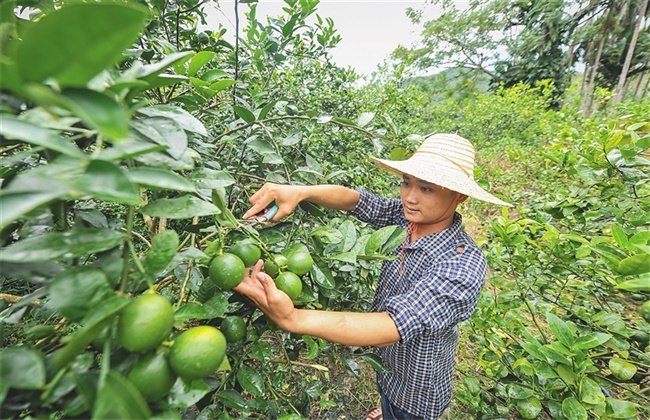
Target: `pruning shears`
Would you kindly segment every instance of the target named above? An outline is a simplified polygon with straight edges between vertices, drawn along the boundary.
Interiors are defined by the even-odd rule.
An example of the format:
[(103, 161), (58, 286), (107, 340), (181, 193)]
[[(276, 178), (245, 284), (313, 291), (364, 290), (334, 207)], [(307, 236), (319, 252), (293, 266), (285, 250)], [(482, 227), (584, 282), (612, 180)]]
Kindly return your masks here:
[(241, 221), (244, 223), (254, 226), (258, 224), (263, 224), (267, 222), (275, 216), (278, 210), (278, 207), (274, 202), (271, 207), (266, 208), (257, 214), (253, 218)]

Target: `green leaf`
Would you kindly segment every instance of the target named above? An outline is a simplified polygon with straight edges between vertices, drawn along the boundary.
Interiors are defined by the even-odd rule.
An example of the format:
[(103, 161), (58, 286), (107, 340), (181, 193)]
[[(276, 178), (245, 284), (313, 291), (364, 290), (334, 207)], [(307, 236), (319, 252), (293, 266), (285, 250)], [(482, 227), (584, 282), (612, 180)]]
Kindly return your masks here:
[(406, 228), (396, 228), (390, 236), (382, 246), (380, 252), (386, 254), (392, 251), (403, 244), (406, 238)]
[(209, 85), (209, 89), (212, 91), (216, 93), (217, 92), (222, 91), (237, 83), (235, 80), (228, 79), (224, 79), (216, 82)]
[(83, 328), (77, 330), (70, 336), (65, 345), (54, 353), (53, 360), (53, 368), (57, 371), (66, 366), (91, 343), (114, 318), (130, 301), (128, 297), (124, 295), (115, 295), (103, 301), (95, 307), (93, 311), (90, 311), (82, 321)]
[(595, 333), (591, 333), (585, 336), (578, 337), (575, 341), (574, 348), (584, 350), (594, 348), (608, 341), (612, 336), (606, 333), (597, 332)]
[(0, 261), (19, 263), (49, 261), (64, 258), (72, 258), (108, 250), (122, 244), (125, 235), (112, 229), (92, 229), (80, 228), (64, 232), (52, 232), (22, 240), (0, 250)]
[(190, 61), (187, 74), (189, 76), (195, 76), (198, 72), (203, 66), (211, 61), (216, 55), (216, 53), (211, 51), (200, 51), (194, 55)]
[(640, 275), (640, 277), (635, 279), (625, 281), (621, 283), (616, 286), (617, 289), (625, 290), (633, 292), (641, 291), (646, 292), (650, 292), (650, 274)]
[(176, 254), (180, 243), (178, 235), (175, 230), (166, 230), (155, 235), (152, 240), (152, 248), (148, 250), (142, 262), (146, 272), (154, 275), (165, 269), (172, 261)]
[(636, 414), (637, 414), (634, 402), (617, 399), (607, 398), (606, 401), (606, 412), (611, 418), (632, 419), (637, 417)]
[(250, 123), (254, 121), (255, 121), (256, 118), (254, 114), (249, 110), (240, 106), (233, 106), (233, 109), (238, 116), (243, 119), (246, 123)]
[(506, 388), (508, 396), (513, 399), (526, 399), (532, 396), (534, 392), (530, 388), (519, 385), (515, 383), (509, 383)]
[(555, 315), (550, 312), (546, 314), (546, 318), (550, 329), (558, 340), (567, 347), (569, 348), (573, 347), (574, 341), (573, 333), (568, 327), (565, 322)]
[(188, 408), (196, 404), (211, 391), (210, 387), (201, 379), (194, 380), (189, 383), (179, 379), (175, 383), (170, 392), (169, 401), (172, 406)]
[(633, 364), (621, 358), (617, 357), (614, 357), (609, 360), (609, 367), (613, 375), (618, 379), (624, 381), (628, 381), (635, 375), (637, 371), (637, 367)]
[(128, 137), (129, 131), (129, 115), (126, 109), (121, 106), (112, 98), (102, 93), (93, 90), (76, 88), (70, 88), (63, 91), (63, 95), (75, 105), (68, 107), (71, 111), (82, 119), (89, 126), (96, 129), (107, 138), (111, 140), (118, 140)]
[(369, 255), (379, 251), (382, 246), (389, 240), (395, 231), (398, 227), (394, 225), (390, 226), (387, 226), (379, 229), (374, 232), (373, 233), (366, 244), (365, 250), (365, 254)]
[(38, 191), (22, 191), (0, 190), (0, 213), (3, 217), (0, 217), (0, 229), (3, 229), (10, 224), (19, 219), (38, 207), (56, 199), (61, 198), (67, 195), (68, 191), (64, 190)]
[(203, 123), (184, 109), (173, 105), (156, 105), (138, 109), (138, 113), (151, 117), (163, 117), (174, 121), (179, 124), (182, 129), (203, 136), (208, 136), (208, 133)]
[[(209, 317), (209, 319), (213, 319), (218, 317), (222, 317), (228, 310), (229, 305), (228, 300), (230, 295), (225, 293), (216, 293), (206, 301), (203, 305), (206, 313)], [(204, 279), (205, 282), (213, 282), (208, 279)]]
[(151, 202), (139, 211), (144, 214), (154, 217), (164, 217), (174, 219), (188, 219), (197, 216), (204, 216), (217, 214), (221, 211), (213, 204), (190, 195), (184, 195), (180, 197), (169, 199), (161, 199)]
[(517, 410), (522, 418), (527, 419), (532, 419), (537, 418), (542, 409), (542, 405), (539, 399), (535, 397), (529, 397), (529, 398), (518, 400), (515, 403)]
[(172, 76), (178, 80), (187, 80), (186, 77), (179, 75), (161, 75), (161, 73), (170, 67), (181, 64), (188, 60), (196, 54), (192, 51), (181, 51), (183, 52), (172, 53), (164, 57), (163, 59), (156, 63), (146, 65), (139, 68), (137, 72), (137, 77), (148, 82), (151, 88), (158, 84), (156, 81), (159, 77)]
[(225, 406), (233, 409), (247, 412), (249, 410), (246, 401), (239, 393), (233, 390), (224, 390), (216, 393), (216, 397), (218, 401), (224, 404)]
[(261, 374), (257, 370), (245, 365), (241, 365), (237, 372), (237, 380), (240, 385), (245, 391), (254, 396), (263, 396), (266, 390), (264, 383), (264, 379)]
[(375, 371), (380, 372), (388, 372), (390, 371), (383, 363), (380, 357), (373, 353), (365, 353), (361, 355), (362, 360), (369, 364)]
[(45, 364), (43, 356), (39, 351), (22, 346), (20, 347), (8, 347), (0, 350), (0, 381), (3, 387), (26, 390), (33, 389), (38, 389), (44, 385), (46, 377)]
[(189, 303), (180, 307), (175, 311), (174, 315), (174, 319), (177, 321), (184, 322), (191, 319), (211, 319), (212, 317), (208, 315), (204, 307), (201, 305), (194, 303)]
[(83, 86), (93, 77), (103, 70), (119, 61), (122, 57), (122, 52), (134, 43), (143, 27), (147, 14), (144, 9), (124, 3), (75, 3), (45, 15), (23, 34), (22, 41), (18, 45), (16, 61), (22, 79), (27, 82), (42, 82), (49, 78), (55, 78), (61, 86)]
[(335, 281), (331, 272), (328, 266), (322, 260), (317, 260), (312, 267), (312, 273), (314, 276), (312, 277), (318, 286), (327, 289), (334, 289), (335, 285)]
[(125, 172), (120, 168), (110, 162), (98, 160), (94, 160), (89, 163), (84, 174), (77, 182), (78, 187), (85, 193), (95, 198), (102, 200), (134, 205), (140, 204), (141, 198), (138, 189), (129, 179)]
[(221, 189), (214, 189), (212, 192), (212, 202), (221, 212), (215, 215), (216, 221), (222, 226), (230, 228), (236, 228), (239, 224), (239, 223), (228, 207), (223, 193)]
[(171, 190), (187, 192), (194, 192), (196, 189), (192, 183), (185, 178), (171, 171), (162, 169), (145, 167), (135, 167), (128, 170), (126, 174), (130, 181), (143, 187), (159, 190)]
[(54, 278), (49, 286), (50, 298), (50, 302), (57, 310), (60, 314), (69, 318), (73, 321), (78, 321), (83, 318), (87, 314), (89, 310), (93, 309), (100, 303), (113, 294), (113, 290), (106, 276), (101, 270), (95, 268), (79, 266), (81, 267), (71, 267), (57, 274)]
[(319, 352), (320, 348), (317, 341), (312, 338), (312, 337), (307, 335), (303, 335), (302, 338), (305, 343), (309, 346), (309, 350), (308, 354), (304, 356), (305, 359), (310, 360), (316, 358)]
[(619, 247), (623, 249), (627, 249), (629, 245), (628, 237), (627, 236), (623, 229), (617, 225), (612, 225), (611, 230), (614, 238)]
[(84, 153), (71, 141), (60, 137), (56, 132), (28, 122), (20, 120), (15, 117), (10, 115), (3, 114), (0, 118), (0, 135), (10, 140), (17, 140), (22, 141), (56, 151), (69, 156), (81, 158), (85, 157)]
[(166, 146), (166, 152), (175, 159), (180, 159), (187, 149), (188, 141), (187, 135), (181, 126), (175, 121), (171, 119), (163, 117), (153, 117), (138, 121), (133, 122), (133, 128), (148, 139), (160, 145)]
[(369, 123), (370, 123), (375, 116), (375, 112), (364, 112), (359, 115), (357, 119), (357, 124), (358, 126), (363, 128), (364, 127)]
[(591, 380), (585, 378), (581, 381), (580, 392), (580, 400), (587, 404), (597, 405), (603, 403), (605, 400), (605, 396), (602, 391), (599, 385), (595, 383)]
[(638, 254), (626, 258), (620, 261), (617, 270), (619, 274), (626, 275), (638, 275), (650, 272), (650, 254), (646, 253)]
[(562, 403), (562, 412), (567, 419), (578, 420), (588, 420), (588, 413), (584, 407), (575, 397), (569, 397), (564, 399)]
[(106, 376), (105, 380), (99, 389), (93, 406), (92, 415), (92, 419), (104, 419), (108, 420), (117, 419), (145, 419), (150, 418), (152, 414), (145, 400), (136, 386), (116, 371), (110, 370)]

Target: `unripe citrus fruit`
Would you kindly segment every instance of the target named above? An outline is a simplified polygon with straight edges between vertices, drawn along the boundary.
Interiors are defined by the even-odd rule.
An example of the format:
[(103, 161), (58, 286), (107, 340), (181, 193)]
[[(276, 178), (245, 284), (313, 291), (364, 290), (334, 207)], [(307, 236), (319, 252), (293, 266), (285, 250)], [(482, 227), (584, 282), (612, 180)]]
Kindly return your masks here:
[(225, 290), (229, 290), (238, 285), (243, 279), (245, 277), (246, 269), (244, 262), (237, 256), (231, 253), (223, 253), (212, 260), (209, 267), (209, 277), (216, 285)]
[(644, 303), (639, 309), (639, 313), (644, 320), (649, 323), (650, 323), (650, 300)]
[(143, 352), (151, 350), (159, 346), (164, 340), (168, 338), (172, 330), (174, 310), (168, 299), (156, 293), (146, 293), (132, 300), (120, 313), (117, 329), (117, 340), (124, 348), (132, 352)]
[(280, 290), (284, 292), (293, 300), (299, 296), (302, 291), (302, 282), (300, 278), (293, 272), (288, 271), (279, 274), (275, 280), (276, 287)]
[(198, 326), (189, 329), (179, 334), (171, 348), (169, 355), (169, 361), (173, 371), (181, 377), (188, 380), (204, 378), (215, 372), (222, 362), (225, 356), (227, 343), (226, 339), (222, 333), (216, 328), (209, 326)]
[(149, 354), (137, 361), (126, 377), (139, 389), (143, 397), (148, 401), (158, 400), (168, 394), (172, 387), (176, 379), (176, 375), (172, 370), (166, 356), (161, 352), (153, 354)]
[(264, 270), (270, 277), (274, 278), (278, 275), (280, 271), (286, 268), (286, 256), (279, 254), (270, 256), (265, 262), (264, 265)]
[(225, 318), (221, 323), (220, 330), (223, 334), (228, 342), (235, 342), (241, 340), (245, 337), (246, 333), (246, 323), (240, 316), (232, 315)]
[(287, 266), (290, 271), (298, 275), (303, 275), (310, 271), (313, 264), (313, 260), (310, 254), (306, 252), (298, 251), (293, 253), (287, 257)]
[(257, 263), (261, 256), (261, 249), (254, 244), (250, 242), (243, 241), (235, 244), (230, 247), (229, 252), (233, 254), (238, 256), (244, 263), (246, 267), (251, 267)]

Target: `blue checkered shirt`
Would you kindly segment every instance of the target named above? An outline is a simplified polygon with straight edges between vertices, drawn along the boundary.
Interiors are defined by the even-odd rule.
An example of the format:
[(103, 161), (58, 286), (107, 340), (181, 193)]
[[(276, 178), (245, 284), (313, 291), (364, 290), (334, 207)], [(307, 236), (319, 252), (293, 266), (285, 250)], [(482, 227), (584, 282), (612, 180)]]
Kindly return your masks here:
[[(457, 212), (451, 227), (443, 231), (423, 237), (405, 245), (401, 270), (400, 259), (383, 262), (371, 312), (387, 312), (394, 320), (401, 338), (399, 342), (389, 346), (375, 349), (390, 372), (377, 374), (378, 385), (392, 404), (411, 414), (429, 419), (436, 419), (441, 415), (450, 402), (452, 390), (452, 379), (458, 336), (457, 324), (471, 317), (485, 282), (487, 264), (482, 252), (461, 226), (462, 218)], [(383, 198), (360, 189), (360, 201), (350, 214), (376, 228), (392, 225), (407, 226), (408, 222), (404, 216), (401, 200)], [(391, 255), (400, 255), (400, 246)]]

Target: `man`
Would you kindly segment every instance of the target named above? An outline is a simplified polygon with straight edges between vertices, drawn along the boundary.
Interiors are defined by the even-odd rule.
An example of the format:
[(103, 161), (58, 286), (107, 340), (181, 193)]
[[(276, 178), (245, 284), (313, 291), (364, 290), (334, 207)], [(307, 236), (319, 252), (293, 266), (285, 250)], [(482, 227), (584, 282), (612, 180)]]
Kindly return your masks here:
[(291, 213), (301, 201), (307, 201), (333, 209), (346, 211), (377, 229), (391, 224), (408, 228), (404, 245), (394, 251), (400, 258), (383, 263), (370, 313), (336, 312), (295, 308), (290, 298), (276, 288), (272, 279), (261, 271), (262, 261), (258, 262), (250, 274), (235, 290), (247, 296), (282, 329), (297, 334), (307, 334), (345, 345), (378, 347), (376, 351), (389, 371), (376, 375), (382, 405), (368, 414), (370, 419), (437, 419), (450, 403), (454, 358), (458, 337), (457, 324), (471, 316), (485, 281), (487, 263), (481, 251), (462, 228), (462, 219), (455, 208), (469, 197), (501, 205), (509, 205), (479, 187), (473, 179), (474, 161), (474, 148), (468, 140), (454, 134), (436, 134), (427, 137), (411, 158), (403, 161), (394, 161), (372, 158), (378, 166), (402, 177), (400, 199), (386, 199), (362, 190), (355, 190), (335, 185), (301, 186), (266, 184), (250, 198), (251, 207), (243, 217), (252, 218), (273, 201), (279, 209), (269, 221), (274, 222)]

